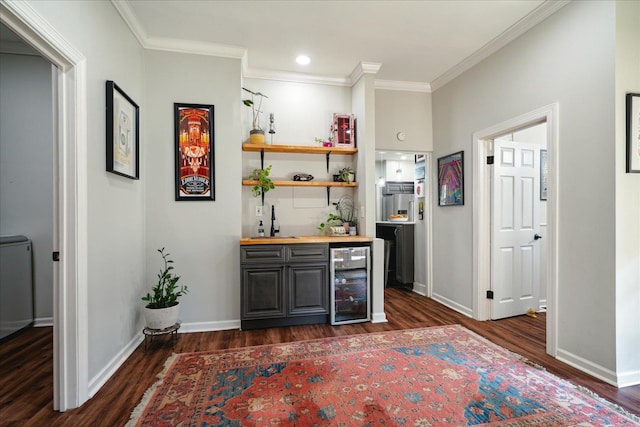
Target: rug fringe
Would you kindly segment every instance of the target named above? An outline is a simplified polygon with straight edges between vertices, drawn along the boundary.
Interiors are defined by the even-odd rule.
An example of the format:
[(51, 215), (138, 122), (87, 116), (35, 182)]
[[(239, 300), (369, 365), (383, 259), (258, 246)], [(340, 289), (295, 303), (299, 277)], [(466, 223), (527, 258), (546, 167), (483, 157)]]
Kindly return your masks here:
[(640, 416), (632, 413), (618, 404), (611, 402), (604, 398), (600, 396), (595, 392), (583, 386), (579, 385), (573, 385), (577, 390), (583, 393), (596, 400), (602, 404), (619, 413), (627, 417), (636, 422), (640, 422)]
[(141, 400), (131, 413), (130, 418), (125, 427), (134, 427), (137, 422), (141, 416), (145, 408), (151, 399), (156, 390), (161, 384), (166, 374), (176, 358), (180, 355), (174, 352), (165, 362), (164, 366), (160, 373), (156, 376), (157, 380), (153, 385), (146, 390)]

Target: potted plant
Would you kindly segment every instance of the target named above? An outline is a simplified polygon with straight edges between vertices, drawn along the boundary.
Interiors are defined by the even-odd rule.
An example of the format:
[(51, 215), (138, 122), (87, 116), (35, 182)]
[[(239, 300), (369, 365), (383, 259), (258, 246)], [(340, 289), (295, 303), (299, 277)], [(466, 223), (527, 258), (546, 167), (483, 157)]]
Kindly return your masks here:
[(242, 89), (250, 94), (252, 98), (243, 100), (244, 105), (252, 108), (252, 128), (250, 131), (250, 142), (257, 144), (265, 144), (265, 132), (260, 126), (260, 122), (261, 106), (264, 98), (268, 98), (267, 96), (259, 92), (255, 92), (243, 87)]
[(357, 215), (356, 210), (354, 206), (354, 202), (352, 197), (348, 195), (343, 195), (338, 201), (335, 205), (347, 233), (354, 234), (356, 233), (350, 233), (352, 226), (354, 231), (356, 230), (357, 222)]
[(273, 182), (269, 177), (272, 165), (268, 165), (266, 169), (254, 169), (248, 179), (257, 181), (256, 185), (252, 186), (252, 192), (255, 197), (262, 196), (262, 201), (264, 205), (264, 194), (270, 190), (276, 188)]
[(173, 260), (169, 259), (170, 254), (165, 252), (164, 248), (158, 250), (163, 260), (164, 266), (158, 274), (158, 282), (152, 289), (152, 293), (149, 293), (141, 299), (147, 303), (144, 312), (147, 328), (157, 330), (165, 329), (176, 324), (179, 312), (179, 303), (178, 298), (187, 293), (188, 289), (186, 285), (177, 285), (181, 277), (174, 274)]
[(332, 147), (333, 145), (333, 136), (330, 136), (326, 138), (320, 138), (316, 137), (315, 136), (314, 141), (320, 144), (322, 144), (323, 147)]
[(326, 221), (319, 224), (316, 228), (323, 234), (330, 234), (331, 227), (338, 226), (342, 225), (343, 221), (341, 217), (330, 212)]
[(337, 174), (334, 174), (333, 177), (335, 182), (344, 182), (346, 183), (355, 182), (355, 173), (351, 167), (345, 167), (341, 169), (340, 169)]

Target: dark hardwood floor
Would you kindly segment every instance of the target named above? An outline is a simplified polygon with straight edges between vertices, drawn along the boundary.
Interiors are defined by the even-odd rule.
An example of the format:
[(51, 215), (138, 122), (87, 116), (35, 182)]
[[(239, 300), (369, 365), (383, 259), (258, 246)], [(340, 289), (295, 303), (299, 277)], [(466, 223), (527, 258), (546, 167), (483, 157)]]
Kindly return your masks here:
[(174, 351), (169, 340), (156, 339), (145, 354), (143, 345), (139, 346), (126, 362), (95, 396), (79, 408), (62, 413), (53, 411), (52, 393), (52, 328), (33, 328), (6, 343), (0, 345), (0, 426), (123, 426), (128, 420), (131, 412), (140, 400), (144, 392), (153, 384), (165, 361), (174, 352), (189, 352), (238, 347), (383, 331), (453, 324), (460, 324), (498, 344), (527, 358), (531, 361), (543, 366), (551, 373), (587, 388), (633, 413), (640, 415), (640, 386), (617, 389), (552, 358), (545, 353), (545, 317), (543, 313), (536, 318), (524, 316), (497, 321), (479, 322), (468, 318), (429, 299), (410, 292), (390, 288), (385, 291), (385, 307), (388, 323), (377, 324), (365, 323), (339, 326), (319, 325), (288, 327), (249, 331), (232, 330), (216, 332), (179, 334)]

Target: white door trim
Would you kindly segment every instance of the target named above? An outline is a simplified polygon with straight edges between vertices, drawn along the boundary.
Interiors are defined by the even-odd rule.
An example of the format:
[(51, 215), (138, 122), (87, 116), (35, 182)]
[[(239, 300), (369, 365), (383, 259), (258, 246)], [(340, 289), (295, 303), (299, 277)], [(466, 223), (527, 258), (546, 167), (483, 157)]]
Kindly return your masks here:
[(547, 125), (548, 181), (548, 197), (547, 201), (548, 225), (546, 239), (548, 239), (547, 262), (548, 267), (546, 280), (547, 286), (547, 353), (555, 357), (557, 350), (557, 292), (558, 204), (558, 104), (554, 103), (474, 133), (473, 138), (473, 206), (473, 318), (487, 321), (490, 317), (490, 303), (486, 296), (486, 291), (490, 289), (490, 251), (491, 223), (490, 170), (485, 162), (489, 151), (489, 141), (501, 135), (546, 121)]
[(58, 211), (54, 213), (55, 227), (59, 232), (53, 248), (61, 253), (60, 263), (54, 271), (54, 355), (54, 409), (62, 411), (80, 406), (88, 399), (88, 376), (87, 245), (87, 117), (86, 58), (73, 47), (41, 16), (26, 1), (2, 0), (0, 4), (0, 21), (18, 35), (58, 68), (57, 91), (58, 96), (57, 127), (58, 190), (56, 204)]

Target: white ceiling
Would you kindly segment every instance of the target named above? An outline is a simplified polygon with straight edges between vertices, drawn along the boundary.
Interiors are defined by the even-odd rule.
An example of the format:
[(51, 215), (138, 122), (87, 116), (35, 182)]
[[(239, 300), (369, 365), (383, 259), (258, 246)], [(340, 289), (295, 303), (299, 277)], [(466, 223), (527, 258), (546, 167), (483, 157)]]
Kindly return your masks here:
[[(243, 1), (183, 1), (111, 0), (145, 47), (217, 54), (230, 57), (244, 57), (244, 75), (251, 77), (286, 75), (349, 82), (349, 76), (361, 62), (382, 64), (375, 78), (382, 81), (419, 83), (428, 89), (430, 85), (464, 65), (472, 65), (483, 58), (482, 53), (492, 49), (491, 53), (539, 22), (567, 2), (535, 0), (502, 0), (346, 1), (273, 1), (265, 0)], [(296, 64), (294, 58), (301, 53), (309, 55), (312, 61), (307, 67)]]

